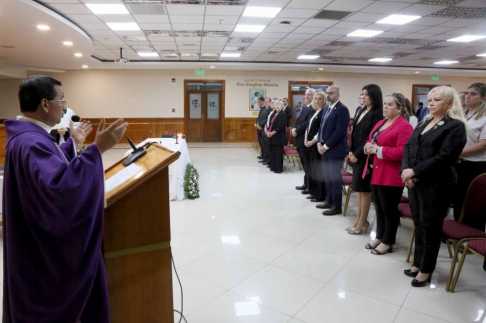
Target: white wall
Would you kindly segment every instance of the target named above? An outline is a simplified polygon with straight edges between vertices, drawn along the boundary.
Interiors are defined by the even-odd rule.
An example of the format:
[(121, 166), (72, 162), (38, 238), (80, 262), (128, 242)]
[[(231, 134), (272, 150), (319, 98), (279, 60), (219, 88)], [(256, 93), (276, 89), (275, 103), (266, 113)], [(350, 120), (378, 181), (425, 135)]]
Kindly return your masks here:
[[(253, 117), (252, 111), (249, 111), (249, 90), (251, 86), (236, 86), (236, 82), (245, 83), (246, 79), (264, 79), (279, 85), (275, 87), (266, 87), (267, 96), (282, 98), (288, 96), (288, 81), (332, 81), (341, 88), (341, 101), (349, 107), (351, 115), (353, 115), (361, 89), (365, 84), (374, 83), (381, 87), (384, 95), (394, 92), (401, 92), (410, 99), (412, 94), (412, 84), (449, 84), (458, 90), (464, 90), (473, 82), (484, 81), (484, 79), (469, 77), (443, 77), (437, 82), (431, 81), (429, 75), (397, 75), (375, 74), (327, 73), (312, 74), (308, 72), (240, 71), (228, 71), (206, 70), (206, 76), (194, 76), (194, 70), (73, 70), (65, 73), (49, 74), (63, 82), (63, 88), (69, 107), (84, 118), (103, 117), (125, 117), (129, 118), (140, 117), (183, 118), (183, 92), (184, 79), (226, 80), (225, 117)], [(17, 89), (18, 91), (19, 80), (0, 80), (0, 118), (12, 118), (18, 114)], [(177, 79), (173, 84), (172, 78)]]

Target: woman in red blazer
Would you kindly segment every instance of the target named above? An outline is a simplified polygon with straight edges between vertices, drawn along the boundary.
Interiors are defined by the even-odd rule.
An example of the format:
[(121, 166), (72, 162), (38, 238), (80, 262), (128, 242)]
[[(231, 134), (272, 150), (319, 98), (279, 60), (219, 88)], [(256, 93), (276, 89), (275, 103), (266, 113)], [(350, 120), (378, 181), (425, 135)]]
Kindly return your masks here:
[(386, 119), (378, 122), (371, 132), (369, 139), (364, 148), (368, 156), (366, 167), (362, 175), (371, 172), (371, 184), (372, 194), (376, 208), (377, 226), (376, 238), (366, 245), (366, 249), (372, 249), (371, 253), (377, 255), (393, 252), (399, 220), (398, 207), (404, 187), (400, 174), (402, 158), (404, 147), (413, 132), (413, 128), (407, 120), (408, 114), (406, 107), (406, 99), (401, 93), (393, 93), (387, 96), (384, 103), (383, 114)]

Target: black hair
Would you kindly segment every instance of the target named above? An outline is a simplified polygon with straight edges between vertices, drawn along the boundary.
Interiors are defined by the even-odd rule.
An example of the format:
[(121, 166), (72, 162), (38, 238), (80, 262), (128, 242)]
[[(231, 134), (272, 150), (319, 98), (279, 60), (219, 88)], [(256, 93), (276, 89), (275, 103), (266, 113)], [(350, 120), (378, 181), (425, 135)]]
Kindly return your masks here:
[(62, 86), (61, 82), (51, 77), (40, 75), (33, 75), (22, 81), (19, 88), (18, 97), (20, 105), (21, 112), (35, 112), (40, 104), (42, 99), (52, 100), (56, 97), (55, 85)]
[(265, 98), (264, 97), (260, 97), (259, 96), (258, 101), (265, 101)]
[(381, 89), (378, 85), (374, 84), (368, 84), (363, 87), (362, 90), (367, 90), (368, 95), (370, 98), (372, 102), (372, 110), (379, 109), (383, 109), (383, 97)]
[(423, 102), (419, 102), (418, 105), (419, 107), (423, 107)]

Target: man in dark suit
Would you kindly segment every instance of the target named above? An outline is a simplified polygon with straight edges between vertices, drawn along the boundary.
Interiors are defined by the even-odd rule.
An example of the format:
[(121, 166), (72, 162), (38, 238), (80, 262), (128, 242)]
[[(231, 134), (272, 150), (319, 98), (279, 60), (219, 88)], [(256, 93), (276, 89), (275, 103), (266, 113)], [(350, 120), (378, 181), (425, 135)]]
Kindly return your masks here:
[(340, 94), (338, 86), (329, 86), (326, 91), (328, 107), (323, 110), (321, 120), (321, 126), (318, 135), (318, 150), (321, 155), (322, 164), (326, 189), (326, 200), (324, 204), (320, 204), (315, 207), (327, 209), (323, 213), (323, 215), (330, 216), (342, 213), (342, 177), (341, 172), (343, 160), (347, 153), (347, 132), (350, 116), (348, 108), (339, 101)]
[(292, 116), (292, 109), (289, 105), (288, 107), (288, 100), (289, 99), (285, 98), (283, 100), (283, 106), (282, 111), (286, 114), (287, 118), (287, 127), (291, 126), (290, 125), (290, 120)]
[(266, 97), (265, 100), (265, 105), (268, 110), (269, 108), (269, 110), (262, 134), (263, 142), (265, 146), (265, 150), (267, 155), (266, 162), (262, 164), (265, 165), (270, 168), (271, 163), (272, 165), (272, 160), (273, 156), (270, 152), (271, 146), (271, 142), (270, 137), (267, 136), (267, 133), (270, 126), (271, 120), (275, 113), (274, 104), (273, 105), (272, 100), (270, 97)]
[(262, 134), (263, 130), (263, 126), (264, 126), (269, 112), (264, 105), (264, 99), (265, 98), (261, 97), (258, 99), (258, 103), (260, 107), (260, 111), (255, 123), (255, 127), (257, 128), (258, 141), (261, 148), (261, 156), (258, 156), (259, 159), (264, 160), (266, 156), (264, 150), (262, 140), (263, 142)]
[[(305, 134), (308, 124), (309, 120), (312, 116), (314, 111), (311, 105), (314, 96), (316, 92), (316, 90), (312, 88), (308, 88), (305, 93), (304, 98), (305, 102), (302, 107), (298, 116), (292, 127), (291, 134), (294, 138), (294, 144), (296, 145), (299, 156), (301, 163), (305, 171), (305, 163), (307, 159), (307, 150), (304, 144)], [(307, 187), (307, 175), (304, 175), (304, 185), (295, 187), (298, 190), (302, 190), (304, 194), (308, 194)]]

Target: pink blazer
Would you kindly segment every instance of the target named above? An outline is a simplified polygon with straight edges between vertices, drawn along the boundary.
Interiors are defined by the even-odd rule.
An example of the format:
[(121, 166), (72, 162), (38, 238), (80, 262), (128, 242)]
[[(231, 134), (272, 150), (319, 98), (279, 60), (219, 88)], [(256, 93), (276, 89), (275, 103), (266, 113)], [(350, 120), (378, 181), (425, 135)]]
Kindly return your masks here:
[[(379, 147), (383, 147), (382, 152), (383, 159), (379, 159), (377, 155), (374, 155), (373, 164), (373, 170), (371, 184), (387, 186), (404, 186), (401, 179), (400, 172), (404, 147), (413, 132), (413, 128), (410, 123), (400, 116), (393, 124), (379, 134), (377, 143)], [(378, 122), (371, 132), (367, 143), (371, 142), (373, 132), (386, 122), (386, 118)], [(369, 166), (369, 156), (368, 156), (365, 169), (364, 168), (363, 177), (364, 177)]]

